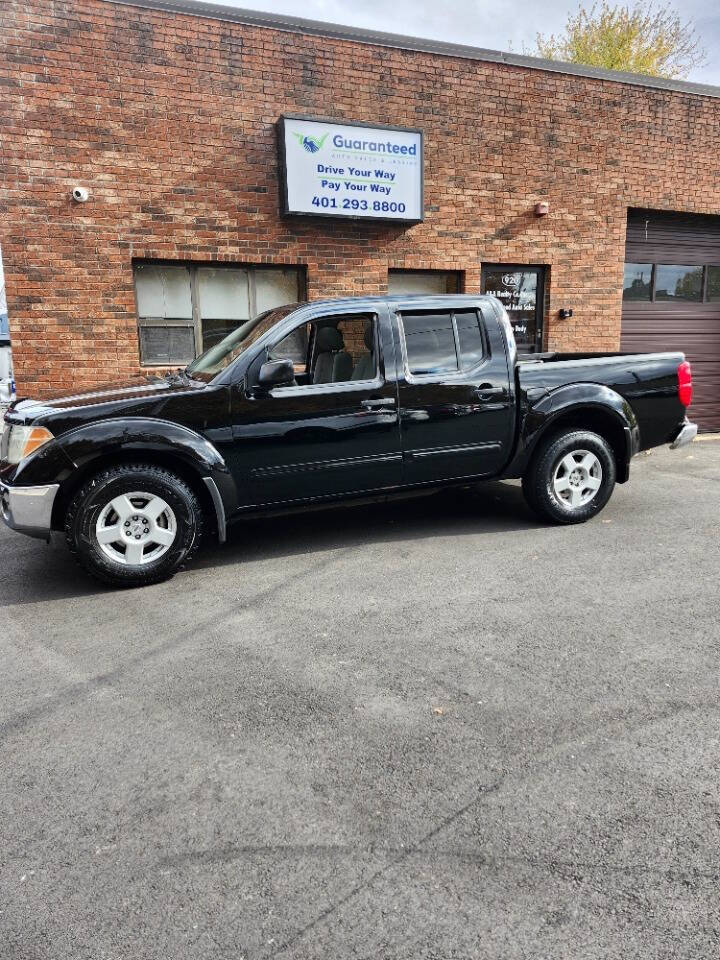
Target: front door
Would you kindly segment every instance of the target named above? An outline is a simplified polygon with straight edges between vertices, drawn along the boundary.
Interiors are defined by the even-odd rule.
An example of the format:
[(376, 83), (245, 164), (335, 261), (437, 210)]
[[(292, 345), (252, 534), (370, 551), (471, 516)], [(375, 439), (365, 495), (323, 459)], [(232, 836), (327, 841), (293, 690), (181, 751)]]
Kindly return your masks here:
[(543, 338), (544, 268), (539, 266), (497, 264), (482, 266), (482, 292), (495, 296), (505, 308), (512, 326), (519, 353), (530, 353), (542, 350)]
[(479, 305), (469, 304), (455, 309), (439, 297), (437, 309), (419, 309), (410, 302), (396, 305), (397, 330), (402, 352), (403, 374), (400, 379), (399, 398), (405, 481), (412, 484), (496, 474), (509, 459), (513, 435), (513, 400), (506, 348), (498, 320), (488, 307), (486, 316)]
[[(249, 366), (247, 386), (233, 390), (232, 448), (228, 461), (237, 483), (241, 507), (356, 494), (396, 486), (401, 482), (402, 455), (400, 451), (394, 342), (385, 306), (372, 312), (326, 312), (317, 317), (310, 306), (301, 316), (307, 317), (262, 350)], [(292, 358), (297, 376), (294, 384), (275, 388), (265, 394), (252, 390), (260, 365), (267, 359)]]

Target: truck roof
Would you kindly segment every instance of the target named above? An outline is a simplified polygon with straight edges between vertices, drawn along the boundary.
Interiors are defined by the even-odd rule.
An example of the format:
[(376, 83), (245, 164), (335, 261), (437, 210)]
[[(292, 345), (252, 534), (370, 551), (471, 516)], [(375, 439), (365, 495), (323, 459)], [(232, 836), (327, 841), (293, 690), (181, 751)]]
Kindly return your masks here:
[(335, 307), (346, 303), (350, 306), (356, 307), (360, 304), (386, 303), (414, 301), (448, 303), (474, 303), (491, 299), (489, 294), (396, 294), (343, 297), (308, 301), (313, 307), (326, 305)]

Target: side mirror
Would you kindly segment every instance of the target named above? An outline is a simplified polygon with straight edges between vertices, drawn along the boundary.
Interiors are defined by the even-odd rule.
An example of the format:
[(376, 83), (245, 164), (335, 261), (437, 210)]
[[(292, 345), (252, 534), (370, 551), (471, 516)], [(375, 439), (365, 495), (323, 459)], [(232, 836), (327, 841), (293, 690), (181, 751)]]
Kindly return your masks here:
[(279, 359), (265, 361), (260, 368), (258, 376), (258, 387), (263, 391), (268, 391), (275, 387), (292, 385), (295, 380), (295, 375), (293, 363), (290, 359)]

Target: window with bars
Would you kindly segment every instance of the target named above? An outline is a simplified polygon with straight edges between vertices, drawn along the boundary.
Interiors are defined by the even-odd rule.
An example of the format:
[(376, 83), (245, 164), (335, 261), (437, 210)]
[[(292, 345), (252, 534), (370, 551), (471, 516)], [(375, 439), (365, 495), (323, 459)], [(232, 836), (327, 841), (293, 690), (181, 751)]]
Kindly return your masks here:
[(271, 308), (299, 301), (303, 295), (303, 274), (300, 268), (175, 264), (145, 261), (134, 264), (134, 273), (138, 313), (141, 364), (148, 366), (187, 365), (198, 355), (219, 342), (244, 322)]

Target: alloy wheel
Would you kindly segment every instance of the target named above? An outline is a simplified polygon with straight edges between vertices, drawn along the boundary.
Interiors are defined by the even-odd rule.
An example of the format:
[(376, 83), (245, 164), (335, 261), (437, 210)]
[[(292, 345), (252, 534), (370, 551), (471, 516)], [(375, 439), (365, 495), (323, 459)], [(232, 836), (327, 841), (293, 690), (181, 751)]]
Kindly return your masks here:
[(566, 506), (575, 509), (584, 506), (593, 500), (601, 486), (603, 475), (602, 466), (597, 456), (590, 451), (582, 449), (570, 452), (561, 458), (556, 468), (553, 481), (553, 485), (556, 497)]
[(170, 549), (177, 535), (177, 524), (175, 514), (166, 501), (157, 495), (138, 491), (116, 496), (101, 510), (96, 523), (95, 532), (99, 547), (108, 558), (121, 565), (143, 565), (159, 559)]

